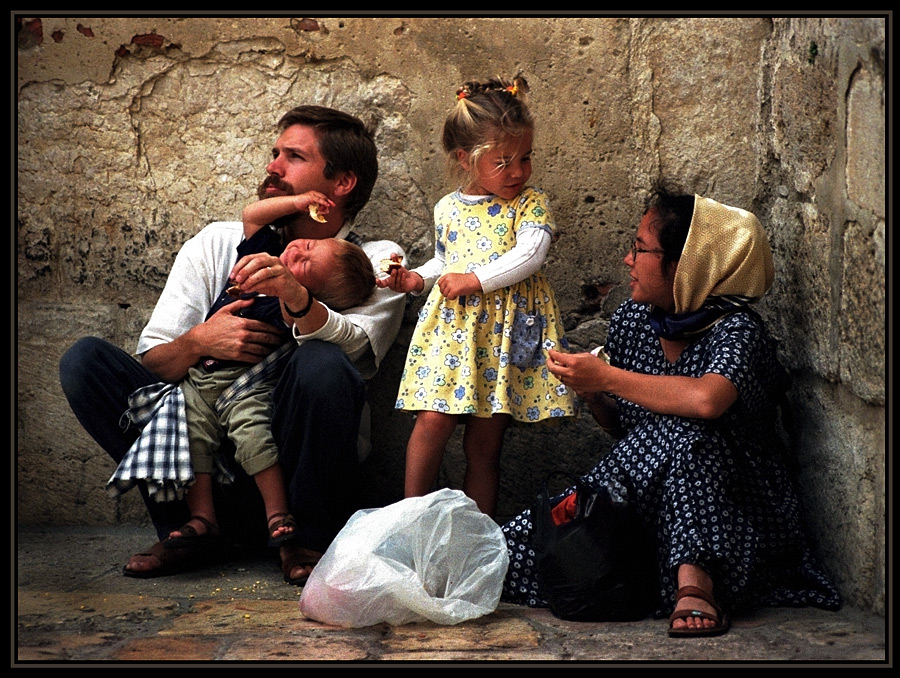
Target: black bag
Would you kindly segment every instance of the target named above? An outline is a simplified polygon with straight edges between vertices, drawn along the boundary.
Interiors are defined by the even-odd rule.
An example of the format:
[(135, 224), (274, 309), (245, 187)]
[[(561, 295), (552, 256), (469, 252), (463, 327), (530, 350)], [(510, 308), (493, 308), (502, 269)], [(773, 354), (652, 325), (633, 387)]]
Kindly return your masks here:
[(546, 481), (532, 511), (533, 527), (532, 547), (535, 551), (540, 590), (554, 616), (561, 619), (576, 621), (634, 621), (642, 619), (652, 612), (658, 599), (658, 571), (653, 536), (643, 523), (632, 505), (620, 498), (619, 493), (614, 497), (607, 488), (593, 489), (579, 481), (576, 485), (576, 517), (568, 523), (556, 526), (551, 515), (551, 503)]

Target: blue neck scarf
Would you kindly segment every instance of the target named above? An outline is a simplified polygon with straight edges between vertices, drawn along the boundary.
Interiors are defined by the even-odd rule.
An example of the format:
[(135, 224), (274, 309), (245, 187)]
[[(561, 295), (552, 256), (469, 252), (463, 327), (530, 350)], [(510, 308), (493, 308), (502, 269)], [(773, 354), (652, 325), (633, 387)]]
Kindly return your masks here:
[(651, 310), (649, 321), (654, 331), (659, 337), (669, 340), (677, 340), (692, 339), (701, 336), (723, 318), (731, 313), (747, 309), (752, 298), (738, 295), (708, 297), (697, 311), (682, 313), (668, 313), (656, 307)]

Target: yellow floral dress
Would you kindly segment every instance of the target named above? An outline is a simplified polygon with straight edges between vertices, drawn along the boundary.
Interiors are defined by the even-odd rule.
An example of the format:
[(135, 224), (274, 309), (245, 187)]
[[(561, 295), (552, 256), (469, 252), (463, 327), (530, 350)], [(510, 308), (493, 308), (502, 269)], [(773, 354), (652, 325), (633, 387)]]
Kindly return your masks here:
[[(511, 414), (516, 421), (530, 422), (575, 415), (575, 396), (546, 369), (547, 349), (567, 347), (554, 294), (542, 270), (519, 282), (492, 292), (462, 296), (453, 300), (446, 299), (435, 284), (420, 312), (402, 374), (396, 408), (411, 411), (427, 410), (484, 417), (499, 413)], [(517, 197), (510, 201), (494, 196), (472, 198), (456, 192), (444, 197), (435, 207), (436, 252), (443, 255), (445, 272), (468, 273), (504, 254), (515, 245), (517, 232), (534, 227), (555, 234), (546, 195), (539, 189), (526, 187)]]

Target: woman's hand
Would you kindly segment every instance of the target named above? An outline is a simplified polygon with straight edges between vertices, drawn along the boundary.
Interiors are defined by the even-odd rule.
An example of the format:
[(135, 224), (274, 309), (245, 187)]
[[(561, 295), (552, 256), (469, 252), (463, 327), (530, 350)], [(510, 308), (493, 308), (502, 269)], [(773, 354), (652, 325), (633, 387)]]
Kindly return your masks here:
[(600, 358), (587, 353), (567, 354), (550, 350), (548, 368), (565, 385), (583, 397), (599, 392), (613, 394), (659, 414), (666, 414), (701, 419), (715, 419), (720, 417), (738, 400), (738, 391), (727, 377), (711, 372), (698, 377), (643, 374), (612, 366)]
[(593, 393), (607, 390), (604, 377), (606, 369), (610, 369), (608, 364), (600, 358), (590, 353), (581, 353), (573, 354), (563, 353), (550, 349), (549, 354), (548, 369), (568, 388), (583, 397)]
[(599, 426), (615, 437), (620, 437), (623, 433), (621, 426), (616, 402), (604, 392), (604, 375), (606, 371), (612, 369), (605, 360), (592, 353), (569, 354), (551, 350), (549, 352), (548, 369), (565, 385), (581, 397)]

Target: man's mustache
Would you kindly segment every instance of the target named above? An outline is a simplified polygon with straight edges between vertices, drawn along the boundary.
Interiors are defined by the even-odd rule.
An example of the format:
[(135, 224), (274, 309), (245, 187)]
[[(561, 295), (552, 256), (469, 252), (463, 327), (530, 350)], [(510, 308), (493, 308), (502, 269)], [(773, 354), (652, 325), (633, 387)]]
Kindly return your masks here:
[(266, 190), (269, 187), (274, 187), (288, 194), (293, 194), (292, 187), (275, 175), (268, 175), (264, 181), (259, 186), (257, 192), (259, 198), (263, 198)]

